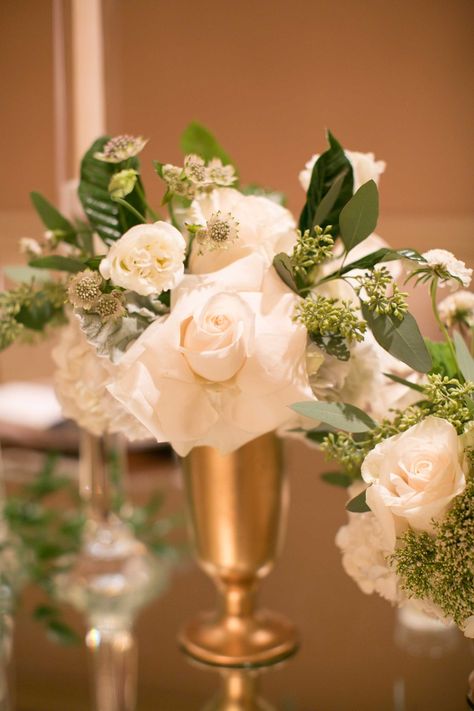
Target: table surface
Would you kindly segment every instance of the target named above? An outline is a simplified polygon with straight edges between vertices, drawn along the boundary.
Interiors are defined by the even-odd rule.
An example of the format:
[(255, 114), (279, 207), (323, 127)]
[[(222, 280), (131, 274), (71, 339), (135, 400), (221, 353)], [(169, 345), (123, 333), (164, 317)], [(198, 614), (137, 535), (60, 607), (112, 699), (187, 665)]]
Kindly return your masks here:
[[(396, 611), (378, 597), (363, 595), (343, 571), (333, 537), (344, 520), (344, 493), (321, 482), (318, 473), (327, 468), (319, 453), (291, 440), (287, 446), (287, 465), (291, 473), (292, 497), (285, 548), (275, 569), (262, 584), (261, 601), (264, 606), (284, 613), (298, 625), (303, 643), (299, 652), (285, 663), (262, 671), (257, 679), (240, 672), (248, 687), (253, 687), (253, 701), (240, 708), (224, 701), (229, 672), (192, 665), (177, 649), (176, 636), (180, 625), (198, 611), (212, 608), (215, 600), (212, 584), (190, 559), (175, 568), (168, 588), (141, 613), (136, 626), (139, 656), (138, 711), (176, 711), (253, 709), (287, 711), (341, 711), (352, 708), (367, 711), (461, 711), (466, 708), (465, 695), (468, 674), (474, 666), (474, 647), (456, 630), (445, 629), (435, 634), (415, 633), (402, 624)], [(31, 618), (30, 610), (38, 595), (30, 590), (17, 617), (12, 675), (17, 711), (91, 711), (88, 683), (88, 659), (83, 647), (60, 647), (47, 639), (43, 631)], [(183, 510), (183, 498), (178, 469), (172, 460), (163, 455), (137, 457), (132, 478), (132, 496), (139, 501), (157, 489), (165, 491), (167, 511)], [(66, 617), (80, 632), (84, 630), (80, 616), (69, 610)]]

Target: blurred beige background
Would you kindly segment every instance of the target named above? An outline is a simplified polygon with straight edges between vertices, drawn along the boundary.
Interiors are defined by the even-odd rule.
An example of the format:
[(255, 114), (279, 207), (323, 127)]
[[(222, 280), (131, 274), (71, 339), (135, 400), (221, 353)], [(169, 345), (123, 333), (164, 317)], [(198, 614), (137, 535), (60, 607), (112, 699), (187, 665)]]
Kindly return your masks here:
[[(178, 136), (193, 118), (207, 124), (239, 165), (243, 179), (283, 190), (296, 214), (304, 198), (296, 176), (312, 153), (324, 150), (324, 128), (329, 127), (347, 149), (372, 151), (388, 165), (381, 184), (382, 215), (378, 232), (396, 246), (447, 247), (470, 263), (474, 262), (473, 157), (473, 89), (474, 3), (470, 0), (243, 0), (226, 1), (104, 0), (108, 132), (141, 133), (151, 139), (143, 155), (146, 186), (157, 201), (161, 190), (151, 168), (151, 160), (179, 161)], [(291, 444), (290, 461), (293, 472), (293, 504), (285, 556), (265, 588), (268, 604), (288, 612), (306, 632), (306, 644), (297, 676), (283, 674), (276, 686), (291, 699), (291, 689), (299, 689), (302, 710), (385, 709), (392, 692), (388, 667), (408, 679), (412, 709), (436, 708), (427, 702), (442, 699), (447, 679), (462, 691), (469, 664), (466, 656), (431, 663), (426, 669), (390, 650), (393, 614), (384, 602), (361, 595), (342, 571), (332, 537), (344, 518), (342, 507), (344, 495), (321, 484), (317, 473), (325, 466), (320, 456)], [(28, 203), (29, 190), (39, 190), (52, 200), (57, 198), (51, 0), (0, 0), (0, 90), (3, 181), (0, 197), (1, 264), (18, 262), (17, 238), (40, 234), (41, 228)], [(182, 691), (184, 708), (193, 709), (194, 693), (181, 683), (184, 668), (175, 651), (163, 646), (163, 640), (172, 640), (182, 617), (210, 603), (210, 587), (199, 573), (186, 571), (176, 581), (167, 596), (144, 614), (140, 627), (143, 689)], [(37, 690), (52, 688), (49, 674), (69, 692), (68, 710), (88, 708), (84, 701), (85, 658), (81, 651), (65, 652), (49, 645), (24, 616), (19, 624), (17, 676), (23, 699), (38, 711)], [(32, 378), (49, 374), (49, 343), (38, 348), (16, 347), (1, 355), (1, 379)], [(70, 76), (70, 7), (64, 0), (67, 72)], [(203, 701), (215, 684), (204, 675), (195, 682)], [(363, 670), (378, 668), (382, 659), (387, 663), (376, 679)], [(446, 711), (463, 706), (446, 701)], [(67, 175), (75, 177), (70, 159)], [(364, 689), (372, 687), (370, 703)], [(56, 708), (52, 701), (40, 711)]]

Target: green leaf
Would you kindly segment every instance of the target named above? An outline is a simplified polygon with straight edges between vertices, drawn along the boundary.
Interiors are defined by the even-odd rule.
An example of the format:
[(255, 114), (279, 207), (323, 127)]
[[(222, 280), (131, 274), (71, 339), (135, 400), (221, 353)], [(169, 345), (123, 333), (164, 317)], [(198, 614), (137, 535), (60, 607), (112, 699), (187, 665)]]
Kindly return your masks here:
[(46, 295), (41, 290), (32, 294), (31, 299), (27, 305), (23, 305), (15, 316), (16, 320), (27, 328), (36, 331), (42, 331), (49, 322), (63, 312), (63, 308), (54, 306)]
[(54, 618), (47, 622), (47, 628), (48, 636), (55, 641), (63, 645), (69, 646), (78, 644), (81, 640), (78, 634), (69, 626), (59, 620)]
[(458, 365), (454, 358), (451, 350), (449, 346), (446, 342), (435, 342), (425, 337), (425, 343), (432, 359), (432, 365), (430, 372), (451, 378), (459, 376)]
[(393, 261), (405, 258), (413, 261), (420, 262), (426, 261), (422, 255), (411, 249), (405, 249), (395, 250), (388, 248), (381, 248), (364, 256), (359, 259), (347, 264), (341, 269), (329, 274), (318, 283), (321, 284), (336, 277), (342, 276), (354, 270), (359, 270), (371, 269), (379, 263)]
[(207, 162), (215, 158), (219, 158), (224, 165), (230, 164), (235, 166), (229, 155), (223, 149), (212, 134), (202, 125), (196, 122), (191, 122), (184, 131), (181, 137), (181, 148), (184, 154), (195, 154), (201, 157)]
[(432, 360), (416, 322), (411, 314), (406, 313), (402, 321), (390, 315), (373, 313), (369, 310), (366, 305), (361, 302), (363, 316), (377, 341), (386, 351), (418, 372), (428, 373), (432, 366)]
[[(339, 215), (343, 207), (351, 198), (353, 191), (353, 169), (342, 148), (338, 141), (328, 132), (329, 149), (321, 155), (314, 165), (305, 203), (299, 221), (299, 228), (303, 234), (306, 229), (312, 230), (317, 223), (324, 228), (329, 225), (333, 226), (335, 235), (339, 235)], [(331, 190), (331, 197), (326, 200), (320, 211), (323, 216), (323, 221), (316, 222), (318, 208), (325, 197)], [(330, 210), (326, 210), (337, 193), (337, 196)], [(332, 188), (333, 184), (341, 181), (340, 187)]]
[(76, 230), (70, 221), (66, 218), (43, 196), (37, 192), (31, 192), (30, 196), (32, 203), (44, 225), (49, 230), (64, 232), (63, 240), (74, 243)]
[(313, 442), (318, 443), (316, 444), (321, 444), (331, 431), (335, 430), (326, 427), (325, 429), (320, 428), (316, 428), (308, 430), (305, 433), (306, 438)]
[(372, 511), (367, 504), (366, 499), (366, 489), (359, 494), (348, 502), (345, 507), (347, 511), (354, 513), (364, 513)]
[(364, 432), (374, 428), (376, 424), (367, 414), (358, 408), (350, 404), (335, 402), (320, 402), (306, 401), (291, 405), (291, 409), (304, 416), (313, 419), (324, 422), (336, 428), (349, 432)]
[(339, 218), (341, 237), (345, 246), (348, 252), (374, 232), (377, 223), (379, 210), (377, 186), (373, 180), (370, 180), (361, 186), (341, 211)]
[(321, 474), (321, 478), (327, 483), (332, 485), (346, 488), (350, 486), (355, 480), (349, 475), (345, 473), (341, 472), (328, 472)]
[(273, 265), (278, 274), (285, 284), (296, 293), (299, 293), (298, 287), (296, 283), (295, 276), (293, 270), (291, 259), (287, 254), (282, 252), (276, 255), (273, 261)]
[[(98, 160), (93, 155), (102, 149), (110, 137), (102, 137), (94, 142), (83, 158), (81, 165), (79, 196), (84, 210), (92, 226), (106, 243), (110, 244), (117, 240), (130, 228), (141, 223), (137, 216), (130, 212), (127, 208), (112, 200), (108, 191), (108, 186), (112, 175), (126, 167), (139, 171), (139, 159), (135, 156), (122, 163), (113, 164)], [(142, 195), (143, 187), (139, 177), (134, 189), (127, 197), (126, 201), (141, 214), (145, 214), (146, 208)]]
[(57, 609), (49, 605), (41, 604), (34, 609), (33, 614), (34, 619), (39, 620), (43, 620), (50, 619), (57, 616)]
[(83, 261), (60, 255), (50, 255), (48, 256), (35, 258), (29, 261), (29, 266), (40, 269), (50, 269), (58, 271), (63, 271), (75, 273), (82, 271), (86, 268), (86, 264)]
[(474, 360), (471, 355), (463, 338), (459, 332), (454, 331), (453, 336), (455, 345), (457, 360), (462, 374), (466, 381), (474, 382)]
[(383, 373), (383, 375), (395, 382), (401, 384), (418, 392), (422, 393), (424, 392), (423, 387), (419, 385), (401, 377), (391, 373)]
[(323, 197), (317, 207), (314, 217), (314, 225), (323, 225), (333, 209), (341, 192), (344, 181), (348, 173), (348, 169), (344, 169), (340, 173), (333, 181), (327, 193)]

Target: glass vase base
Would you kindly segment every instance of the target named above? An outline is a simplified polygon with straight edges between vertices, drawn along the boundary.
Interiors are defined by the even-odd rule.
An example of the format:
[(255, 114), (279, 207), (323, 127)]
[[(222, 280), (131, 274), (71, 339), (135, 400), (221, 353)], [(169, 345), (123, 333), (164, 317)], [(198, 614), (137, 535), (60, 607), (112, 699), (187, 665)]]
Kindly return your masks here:
[(230, 616), (218, 618), (211, 613), (202, 613), (192, 620), (180, 631), (178, 641), (181, 649), (193, 658), (210, 665), (230, 667), (259, 667), (274, 664), (294, 654), (299, 646), (297, 631), (293, 624), (283, 616), (266, 610), (262, 610), (249, 617), (238, 617)]

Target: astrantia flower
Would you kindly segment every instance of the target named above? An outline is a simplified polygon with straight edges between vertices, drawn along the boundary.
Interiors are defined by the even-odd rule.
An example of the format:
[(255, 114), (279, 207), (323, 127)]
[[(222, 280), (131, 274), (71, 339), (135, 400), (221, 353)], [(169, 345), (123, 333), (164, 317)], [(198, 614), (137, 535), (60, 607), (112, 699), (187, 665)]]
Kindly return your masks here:
[(222, 187), (227, 187), (233, 185), (237, 180), (237, 176), (235, 173), (235, 168), (231, 165), (224, 165), (220, 159), (214, 157), (208, 164), (206, 170), (206, 182)]
[(453, 290), (459, 288), (460, 284), (466, 288), (470, 285), (472, 274), (472, 269), (467, 268), (463, 261), (457, 259), (451, 252), (443, 249), (433, 249), (426, 252), (422, 255), (427, 262), (427, 266), (423, 265), (413, 272), (415, 274), (430, 273), (438, 277), (440, 286), (448, 284)]
[(462, 290), (450, 295), (438, 304), (438, 311), (442, 321), (449, 327), (458, 324), (465, 325), (474, 329), (474, 293), (466, 290)]
[(94, 307), (102, 293), (101, 288), (103, 280), (100, 274), (96, 271), (86, 269), (72, 277), (69, 283), (68, 290), (68, 299), (74, 307), (89, 310)]
[(119, 163), (135, 156), (143, 150), (148, 140), (140, 136), (136, 137), (128, 135), (120, 135), (109, 140), (105, 145), (102, 150), (95, 153), (94, 158), (105, 162), (114, 163)]
[(20, 252), (30, 257), (36, 257), (42, 255), (42, 248), (38, 241), (32, 238), (26, 237), (22, 237), (19, 242)]
[(206, 165), (204, 160), (200, 157), (191, 153), (184, 158), (184, 175), (193, 183), (199, 185), (206, 181)]
[(204, 253), (206, 250), (221, 249), (228, 249), (231, 244), (238, 238), (239, 228), (239, 223), (231, 213), (224, 214), (220, 210), (212, 214), (207, 222), (206, 226), (198, 229), (195, 238), (200, 246), (200, 253)]

